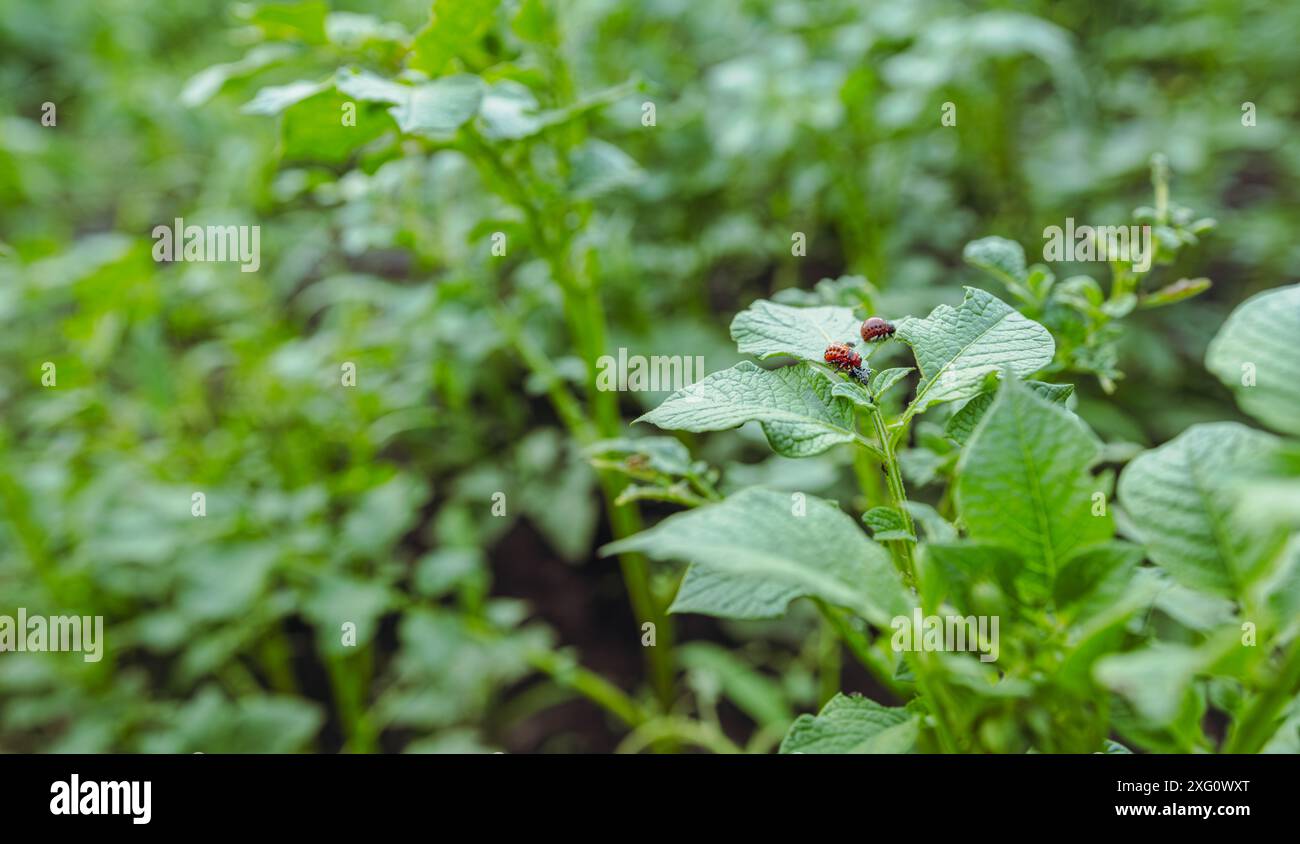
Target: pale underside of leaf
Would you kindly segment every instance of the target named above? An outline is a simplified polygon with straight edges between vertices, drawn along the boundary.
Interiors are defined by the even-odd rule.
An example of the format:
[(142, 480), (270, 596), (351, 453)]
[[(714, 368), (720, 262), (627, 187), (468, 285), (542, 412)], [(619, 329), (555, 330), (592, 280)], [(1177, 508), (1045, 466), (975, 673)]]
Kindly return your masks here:
[(847, 400), (833, 395), (834, 383), (817, 369), (806, 364), (768, 371), (747, 360), (729, 369), (717, 372), (672, 394), (657, 408), (637, 419), (665, 429), (699, 432), (730, 429), (751, 421), (760, 422), (773, 449), (784, 456), (803, 457), (820, 453), (837, 444), (852, 441), (855, 437), (852, 405)]

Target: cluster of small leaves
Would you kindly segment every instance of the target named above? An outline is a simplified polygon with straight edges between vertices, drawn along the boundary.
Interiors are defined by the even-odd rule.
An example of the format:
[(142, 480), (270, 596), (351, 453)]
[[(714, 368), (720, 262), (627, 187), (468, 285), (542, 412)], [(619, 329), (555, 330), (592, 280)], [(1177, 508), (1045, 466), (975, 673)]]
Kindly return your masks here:
[(1149, 265), (1139, 272), (1132, 261), (1113, 256), (1108, 263), (1111, 275), (1108, 292), (1092, 275), (1077, 274), (1058, 281), (1052, 269), (1040, 262), (1027, 267), (1025, 252), (1017, 242), (994, 236), (972, 241), (963, 250), (966, 262), (1000, 281), (1025, 315), (1043, 322), (1058, 339), (1057, 357), (1048, 372), (1094, 375), (1108, 394), (1115, 391), (1115, 382), (1124, 376), (1118, 367), (1121, 321), (1136, 310), (1165, 307), (1201, 294), (1212, 285), (1208, 278), (1180, 278), (1156, 289), (1148, 278), (1158, 275), (1160, 269), (1174, 264), (1182, 250), (1199, 244), (1199, 236), (1216, 227), (1213, 218), (1195, 218), (1190, 208), (1168, 204), (1168, 167), (1162, 156), (1156, 156), (1151, 163), (1158, 207), (1134, 209), (1134, 224), (1151, 229)]

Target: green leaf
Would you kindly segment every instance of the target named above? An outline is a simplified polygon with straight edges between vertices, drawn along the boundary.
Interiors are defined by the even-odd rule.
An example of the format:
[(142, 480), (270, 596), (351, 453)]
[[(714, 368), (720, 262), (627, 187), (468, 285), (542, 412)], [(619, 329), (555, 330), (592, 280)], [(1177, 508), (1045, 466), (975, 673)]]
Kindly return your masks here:
[(998, 236), (991, 236), (967, 243), (963, 251), (963, 259), (969, 264), (990, 273), (1009, 285), (1017, 285), (1025, 280), (1026, 272), (1026, 262), (1024, 250), (1019, 243)]
[(325, 22), (329, 11), (329, 4), (323, 0), (296, 0), (296, 2), (277, 2), (254, 4), (245, 4), (235, 7), (236, 13), (251, 25), (260, 29), (266, 40), (301, 41), (311, 44), (322, 44), (326, 42)]
[(783, 305), (764, 300), (757, 300), (733, 319), (729, 331), (740, 352), (764, 358), (785, 355), (822, 364), (827, 346), (839, 342), (854, 343), (860, 341), (861, 320), (855, 317), (851, 308), (830, 306), (802, 307)]
[(178, 99), (184, 105), (191, 108), (200, 106), (216, 95), (228, 81), (244, 77), (293, 55), (296, 51), (287, 44), (261, 44), (253, 48), (242, 58), (234, 62), (212, 65), (197, 73), (187, 81)]
[[(503, 140), (518, 140), (532, 136), (550, 127), (563, 124), (618, 100), (636, 89), (635, 80), (604, 89), (585, 96), (571, 105), (558, 109), (542, 110), (530, 89), (515, 80), (500, 80), (489, 87), (481, 105), (479, 116), (485, 137)], [(623, 156), (618, 163), (628, 171), (630, 184), (640, 179), (639, 167), (615, 147), (611, 157)]]
[(1277, 437), (1230, 422), (1194, 425), (1167, 444), (1141, 454), (1126, 467), (1118, 480), (1118, 499), (1138, 532), (1150, 558), (1182, 584), (1232, 597), (1238, 595), (1279, 548), (1285, 532), (1233, 517), (1235, 496), (1228, 491), (1235, 479), (1269, 468), (1280, 446)]
[(744, 361), (732, 368), (715, 373), (672, 394), (659, 407), (635, 420), (649, 422), (665, 429), (697, 432), (730, 429), (750, 421), (759, 421), (773, 449), (784, 456), (805, 457), (823, 452), (834, 445), (853, 440), (853, 412), (850, 404), (833, 396), (833, 383), (820, 372), (806, 363), (767, 372), (752, 362)]
[(955, 541), (927, 543), (924, 547), (921, 572), (924, 585), (925, 608), (928, 613), (935, 610), (946, 600), (964, 612), (981, 612), (990, 608), (982, 605), (976, 593), (981, 584), (993, 585), (1003, 594), (1016, 598), (1021, 590), (1016, 584), (1017, 577), (1024, 570), (1024, 561), (1013, 551), (1002, 546), (966, 541)]
[(328, 574), (321, 577), (303, 603), (303, 614), (316, 626), (318, 645), (324, 651), (338, 655), (351, 652), (348, 645), (343, 644), (341, 635), (342, 625), (348, 623), (355, 625), (357, 647), (367, 647), (376, 631), (379, 619), (391, 605), (393, 598), (391, 592), (383, 583), (346, 576)]
[(484, 83), (478, 76), (462, 74), (443, 78), (410, 88), (405, 100), (389, 109), (403, 133), (440, 136), (451, 133), (468, 121), (477, 113), (484, 93)]
[(415, 35), (408, 63), (410, 67), (437, 77), (443, 73), (452, 59), (476, 45), (492, 25), (500, 0), (434, 0), (431, 21)]
[(1237, 631), (1227, 631), (1225, 636), (1210, 639), (1198, 647), (1158, 642), (1138, 651), (1104, 657), (1097, 662), (1093, 670), (1096, 680), (1102, 685), (1128, 699), (1138, 714), (1151, 723), (1158, 726), (1172, 723), (1183, 711), (1194, 677), (1208, 669), (1230, 649), (1240, 649)]
[(877, 541), (906, 540), (915, 541), (916, 537), (908, 528), (902, 513), (893, 507), (882, 506), (866, 511), (862, 517), (863, 521), (871, 531), (873, 538)]
[[(991, 389), (976, 395), (951, 416), (945, 426), (945, 435), (964, 446), (989, 407), (994, 402), (995, 390)], [(1063, 405), (1074, 392), (1074, 386), (1070, 384), (1054, 384), (1037, 381), (1025, 381), (1024, 383), (1033, 392), (1052, 403)]]
[(932, 506), (923, 502), (905, 501), (905, 507), (913, 518), (915, 524), (919, 525), (923, 531), (925, 539), (932, 542), (942, 542), (955, 541), (957, 537), (957, 532), (954, 526), (946, 519)]
[(1202, 277), (1193, 279), (1183, 278), (1141, 298), (1138, 307), (1146, 309), (1167, 306), (1194, 297), (1207, 290), (1212, 286), (1210, 279)]
[(1055, 580), (1053, 594), (1058, 613), (1069, 623), (1089, 617), (1112, 605), (1118, 597), (1127, 591), (1135, 571), (1143, 557), (1143, 550), (1140, 546), (1121, 541), (1110, 541), (1077, 549), (1061, 564)]
[(792, 725), (780, 747), (780, 753), (839, 754), (905, 753), (913, 750), (919, 729), (919, 721), (915, 715), (900, 707), (885, 707), (861, 696), (836, 694), (817, 716), (802, 714)]
[(364, 105), (357, 108), (357, 125), (345, 126), (341, 122), (342, 107), (348, 101), (335, 90), (325, 90), (307, 99), (289, 106), (282, 115), (280, 125), (280, 153), (283, 160), (292, 162), (303, 161), (340, 164), (349, 160), (355, 151), (393, 130), (392, 122), (376, 107), (369, 112)]
[(897, 575), (887, 551), (867, 538), (850, 517), (831, 504), (815, 497), (749, 488), (719, 503), (675, 514), (647, 531), (604, 547), (603, 555), (640, 551), (655, 559), (682, 559), (691, 563), (670, 611), (693, 612), (729, 618), (770, 618), (782, 615), (791, 601), (800, 597), (814, 597), (847, 608), (882, 626), (895, 616), (909, 612), (912, 602)]
[(1265, 291), (1252, 297), (1235, 309), (1210, 343), (1206, 355), (1206, 367), (1234, 392), (1242, 409), (1275, 430), (1294, 435), (1300, 434), (1300, 354), (1297, 350), (1297, 340), (1300, 336), (1300, 284)]
[(925, 319), (907, 318), (898, 323), (896, 337), (912, 347), (922, 376), (916, 395), (905, 416), (909, 418), (936, 403), (968, 398), (980, 392), (982, 380), (989, 373), (1006, 367), (1019, 377), (1026, 377), (1051, 362), (1055, 348), (1051, 335), (1043, 326), (1026, 318), (990, 293), (967, 286), (965, 300), (957, 309), (941, 304)]
[[(316, 95), (328, 89), (330, 83), (324, 82), (297, 81), (288, 84), (263, 88), (241, 109), (245, 114), (266, 115), (277, 115), (289, 107)], [(335, 120), (339, 115), (334, 114)]]
[(391, 104), (401, 104), (406, 102), (414, 91), (412, 87), (376, 75), (367, 71), (350, 68), (344, 68), (337, 73), (335, 79), (335, 87), (341, 94), (355, 100)]
[(671, 476), (683, 476), (692, 473), (694, 469), (688, 449), (678, 440), (670, 436), (635, 438), (618, 438), (599, 441), (586, 448), (587, 456), (600, 456), (617, 455), (627, 457), (639, 454), (644, 460), (645, 468)]
[(972, 539), (1011, 548), (1023, 555), (1031, 573), (1049, 584), (1061, 563), (1076, 548), (1111, 538), (1113, 527), (1110, 515), (1093, 516), (1091, 499), (1096, 485), (1088, 470), (1100, 454), (1100, 442), (1074, 414), (1035, 395), (1030, 389), (1014, 379), (1006, 381), (961, 455), (956, 468), (956, 505)]
[(874, 408), (875, 404), (867, 388), (856, 380), (836, 378), (833, 382), (831, 394), (837, 397), (843, 397), (848, 399), (858, 406), (868, 410)]
[(709, 642), (692, 642), (682, 646), (677, 653), (683, 667), (689, 670), (708, 672), (715, 676), (727, 697), (760, 726), (786, 725), (794, 718), (780, 684), (774, 679), (759, 672), (730, 650)]
[(528, 137), (546, 126), (535, 96), (527, 87), (513, 80), (500, 80), (489, 87), (483, 99), (479, 117), (483, 125), (484, 135), (489, 138), (515, 140)]
[(897, 367), (883, 370), (875, 374), (870, 380), (870, 394), (877, 399), (913, 371), (914, 367)]
[(589, 199), (638, 184), (644, 179), (644, 172), (636, 162), (621, 149), (609, 143), (596, 139), (588, 139), (571, 155), (571, 170), (569, 189), (578, 198)]

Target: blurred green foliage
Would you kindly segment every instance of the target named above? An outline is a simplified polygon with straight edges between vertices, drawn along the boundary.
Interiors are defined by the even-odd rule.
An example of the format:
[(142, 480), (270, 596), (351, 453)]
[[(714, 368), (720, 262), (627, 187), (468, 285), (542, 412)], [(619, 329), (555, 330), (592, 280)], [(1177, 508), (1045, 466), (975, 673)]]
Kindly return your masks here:
[[(1300, 139), (1291, 81), (1300, 76), (1300, 7), (1253, 2), (1007, 3), (988, 11), (950, 0), (911, 3), (478, 0), (453, 3), (301, 2), (6, 0), (0, 33), (0, 610), (106, 616), (107, 656), (95, 665), (65, 654), (0, 656), (0, 750), (220, 751), (601, 749), (603, 737), (535, 735), (518, 727), (575, 693), (594, 699), (612, 692), (575, 666), (598, 647), (641, 656), (640, 629), (624, 618), (581, 642), (567, 641), (504, 572), (561, 567), (594, 595), (618, 588), (592, 544), (625, 531), (628, 507), (601, 502), (588, 448), (664, 397), (590, 393), (593, 357), (621, 347), (704, 356), (711, 371), (738, 360), (722, 326), (754, 298), (835, 294), (820, 279), (852, 275), (880, 314), (922, 314), (982, 274), (962, 258), (966, 242), (1000, 235), (1039, 261), (1043, 228), (1066, 220), (1119, 225), (1152, 199), (1150, 157), (1166, 156), (1174, 198), (1219, 227), (1181, 249), (1146, 293), (1181, 279), (1211, 278), (1213, 288), (1175, 308), (1135, 312), (1078, 390), (1079, 411), (1117, 454), (1165, 441), (1197, 420), (1240, 418), (1225, 390), (1200, 367), (1207, 342), (1230, 309), (1254, 292), (1296, 279)], [(690, 697), (702, 712), (732, 700), (731, 736), (770, 749), (791, 712), (826, 701), (828, 656), (812, 613), (778, 622), (724, 625), (681, 650), (669, 699)], [(723, 490), (758, 484), (852, 500), (844, 454), (799, 462), (765, 456), (755, 431), (700, 442)], [(178, 217), (197, 224), (261, 225), (261, 270), (243, 274), (235, 264), (153, 262), (151, 230)], [(942, 470), (921, 429), (904, 465), (912, 485)], [(634, 664), (623, 689), (642, 707), (656, 681)], [(651, 595), (672, 589), (672, 571), (652, 570)], [(1106, 273), (1082, 265), (1054, 268), (1058, 278)], [(340, 646), (341, 622), (357, 624), (357, 646)], [(194, 491), (205, 492), (207, 516), (190, 515)], [(343, 363), (356, 364), (356, 387), (340, 385)], [(807, 257), (791, 255), (793, 233), (806, 235)], [(57, 386), (42, 386), (43, 363), (57, 365)], [(496, 231), (511, 245), (505, 258), (491, 254)], [(495, 492), (506, 493), (506, 516), (492, 515)]]

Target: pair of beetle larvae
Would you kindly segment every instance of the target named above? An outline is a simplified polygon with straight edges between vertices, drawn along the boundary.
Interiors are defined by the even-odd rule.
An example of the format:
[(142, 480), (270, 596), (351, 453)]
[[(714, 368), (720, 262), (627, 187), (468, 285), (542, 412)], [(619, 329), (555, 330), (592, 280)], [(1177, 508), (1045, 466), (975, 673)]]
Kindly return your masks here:
[[(871, 369), (863, 365), (862, 357), (854, 348), (853, 344), (846, 342), (840, 342), (829, 345), (825, 350), (824, 358), (827, 363), (848, 374), (862, 384), (866, 385), (872, 373)], [(882, 318), (873, 316), (863, 322), (860, 329), (860, 334), (864, 342), (871, 343), (882, 341), (893, 335), (896, 329), (894, 325)]]

